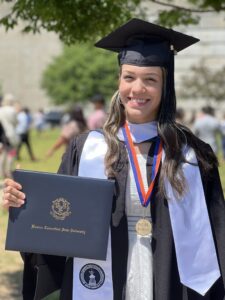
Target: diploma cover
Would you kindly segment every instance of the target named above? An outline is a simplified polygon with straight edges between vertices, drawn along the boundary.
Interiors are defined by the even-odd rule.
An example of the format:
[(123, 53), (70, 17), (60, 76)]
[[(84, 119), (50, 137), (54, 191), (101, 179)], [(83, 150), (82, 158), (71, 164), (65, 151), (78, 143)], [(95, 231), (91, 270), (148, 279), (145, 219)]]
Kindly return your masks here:
[(94, 259), (105, 260), (106, 256), (114, 187), (114, 181), (112, 180), (90, 178), (86, 177), (72, 176), (49, 173), (20, 170), (16, 170), (13, 175), (14, 179), (22, 185), (22, 190), (26, 195), (25, 204), (18, 208), (10, 207), (6, 242), (5, 249), (30, 253), (36, 253)]

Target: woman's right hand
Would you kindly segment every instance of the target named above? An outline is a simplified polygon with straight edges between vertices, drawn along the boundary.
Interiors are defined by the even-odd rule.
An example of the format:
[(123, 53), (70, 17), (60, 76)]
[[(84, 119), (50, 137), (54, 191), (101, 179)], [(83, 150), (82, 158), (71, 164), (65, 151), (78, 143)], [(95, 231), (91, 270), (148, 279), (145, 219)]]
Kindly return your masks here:
[(19, 190), (23, 189), (22, 188), (22, 186), (18, 183), (15, 181), (9, 178), (8, 178), (4, 180), (3, 199), (3, 206), (4, 208), (15, 207), (19, 207), (24, 204), (25, 200), (25, 194)]

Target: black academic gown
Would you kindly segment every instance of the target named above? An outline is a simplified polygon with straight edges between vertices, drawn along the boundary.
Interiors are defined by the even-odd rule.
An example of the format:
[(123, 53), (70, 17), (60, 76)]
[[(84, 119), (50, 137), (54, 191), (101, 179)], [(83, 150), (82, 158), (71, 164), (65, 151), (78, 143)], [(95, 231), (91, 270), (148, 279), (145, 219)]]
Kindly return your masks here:
[[(151, 206), (151, 212), (153, 225), (152, 240), (153, 262), (153, 276), (154, 300), (225, 300), (225, 204), (218, 172), (216, 168), (210, 172), (209, 176), (202, 176), (203, 185), (212, 229), (213, 235), (218, 257), (220, 269), (222, 275), (204, 297), (198, 294), (192, 290), (183, 286), (180, 282), (178, 270), (167, 201), (166, 199), (161, 199), (155, 194)], [(72, 285), (73, 259), (46, 255), (24, 254), (24, 264), (23, 290), (24, 300), (40, 299), (49, 293), (57, 289), (61, 289), (60, 300), (72, 300)], [(128, 241), (127, 220), (125, 214), (125, 191), (128, 172), (128, 157), (123, 143), (121, 141), (120, 154), (120, 159), (117, 164), (116, 168), (118, 173), (116, 179), (116, 185), (111, 224), (112, 254), (112, 267), (114, 296), (114, 300), (123, 300), (125, 293), (126, 273), (128, 249)], [(86, 138), (85, 133), (72, 142), (64, 155), (58, 173), (76, 175), (78, 170), (79, 161), (83, 145)], [(151, 175), (152, 155), (151, 149), (147, 161), (147, 174)], [(208, 145), (200, 142), (206, 151), (211, 151)], [(150, 181), (150, 175), (147, 180)]]

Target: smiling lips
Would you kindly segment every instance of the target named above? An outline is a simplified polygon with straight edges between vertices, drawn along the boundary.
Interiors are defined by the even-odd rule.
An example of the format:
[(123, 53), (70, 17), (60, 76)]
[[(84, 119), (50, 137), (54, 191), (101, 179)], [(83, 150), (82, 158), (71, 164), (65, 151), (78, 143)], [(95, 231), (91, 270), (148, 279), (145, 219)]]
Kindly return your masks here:
[(150, 99), (134, 98), (129, 98), (128, 96), (129, 102), (132, 106), (141, 106), (145, 105), (149, 100), (150, 102)]

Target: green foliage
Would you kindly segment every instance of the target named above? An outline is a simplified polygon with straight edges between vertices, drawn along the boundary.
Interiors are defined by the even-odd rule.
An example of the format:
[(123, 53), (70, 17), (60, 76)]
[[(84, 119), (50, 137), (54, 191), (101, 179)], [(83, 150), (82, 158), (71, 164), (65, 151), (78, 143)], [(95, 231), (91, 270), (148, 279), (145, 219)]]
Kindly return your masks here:
[(187, 25), (191, 24), (193, 25), (198, 24), (200, 19), (200, 15), (204, 13), (210, 11), (219, 12), (225, 10), (225, 0), (221, 0), (217, 1), (213, 0), (188, 0), (180, 2), (171, 0), (163, 1), (152, 0), (151, 2), (157, 3), (162, 5), (165, 9), (159, 11), (158, 19), (156, 22), (164, 26), (170, 27), (182, 25)]
[(87, 100), (96, 93), (102, 93), (105, 97), (110, 98), (117, 88), (118, 72), (119, 72), (115, 54), (110, 52), (95, 48), (93, 45), (87, 44), (80, 44), (82, 45), (65, 47), (63, 54), (59, 56), (48, 66), (43, 75), (42, 86), (55, 104), (61, 104), (79, 102)]
[(194, 24), (192, 25), (198, 24), (200, 18), (198, 17), (200, 16), (193, 16), (191, 11), (185, 11), (178, 9), (172, 9), (168, 11), (161, 11), (159, 12), (158, 21), (162, 26), (170, 27), (170, 28), (174, 26), (174, 25), (178, 25), (177, 26), (182, 24), (185, 25)]
[[(11, 9), (8, 15), (0, 19), (0, 23), (8, 30), (14, 28), (21, 20), (25, 22), (23, 32), (39, 32), (43, 28), (48, 31), (52, 31), (57, 33), (63, 42), (70, 44), (80, 41), (97, 40), (99, 36), (103, 36), (127, 21), (131, 18), (137, 16), (146, 19), (146, 13), (141, 8), (141, 0), (68, 0), (61, 1), (57, 0), (0, 0), (2, 2), (7, 2), (11, 4)], [(158, 3), (164, 9), (159, 12), (157, 23), (170, 27), (182, 24), (197, 24), (199, 20), (199, 16), (194, 13), (200, 14), (206, 11), (212, 11), (219, 12), (225, 10), (225, 0), (188, 0), (180, 2), (171, 0), (158, 1), (156, 0), (148, 0), (149, 8), (152, 3)]]
[(183, 76), (181, 83), (181, 88), (179, 92), (179, 95), (184, 98), (194, 98), (198, 97), (206, 99), (209, 101), (215, 100), (217, 102), (225, 100), (225, 87), (224, 82), (225, 66), (215, 71), (212, 70), (205, 65), (203, 61), (197, 66), (193, 66), (191, 69), (191, 74), (188, 76)]
[(196, 4), (197, 1), (198, 6), (205, 9), (211, 8), (215, 10), (216, 11), (220, 11), (225, 9), (225, 1), (223, 0), (204, 0), (196, 1), (196, 0), (194, 1), (190, 1), (193, 2)]
[(92, 39), (97, 39), (98, 36), (102, 36), (131, 18), (137, 11), (137, 6), (141, 0), (118, 0), (114, 1), (110, 0), (66, 0), (62, 1), (56, 0), (16, 0), (1, 0), (1, 2), (11, 2), (12, 8), (9, 14), (0, 20), (0, 24), (4, 25), (8, 29), (12, 28), (17, 25), (20, 20), (25, 21), (24, 32), (39, 32), (43, 28), (48, 31), (55, 31), (64, 42), (70, 44), (79, 41), (86, 41)]

